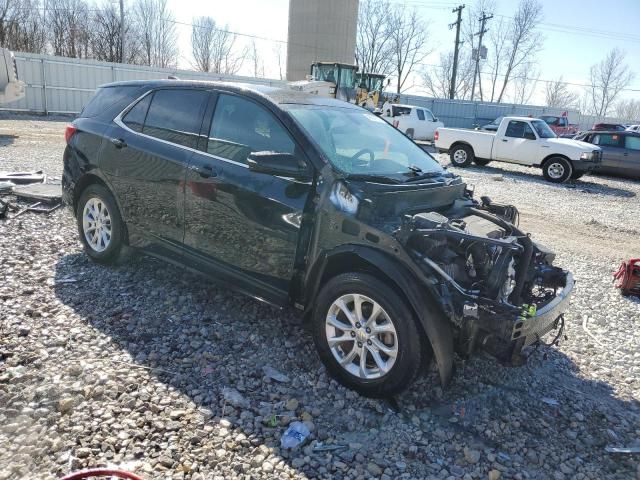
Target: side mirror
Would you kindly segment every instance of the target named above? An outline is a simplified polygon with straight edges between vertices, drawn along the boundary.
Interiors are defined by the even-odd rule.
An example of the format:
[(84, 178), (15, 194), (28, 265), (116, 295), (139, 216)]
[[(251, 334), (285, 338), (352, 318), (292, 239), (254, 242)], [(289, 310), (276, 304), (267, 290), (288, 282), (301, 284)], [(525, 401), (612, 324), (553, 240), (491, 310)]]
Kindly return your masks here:
[(524, 137), (525, 139), (530, 140), (536, 140), (536, 135), (530, 132), (526, 132)]
[(434, 117), (433, 120), (434, 122), (438, 122), (440, 120), (436, 117)]
[(299, 179), (311, 179), (310, 173), (305, 165), (300, 163), (293, 154), (268, 151), (251, 152), (247, 158), (247, 162), (250, 170), (256, 172), (279, 176), (289, 177)]

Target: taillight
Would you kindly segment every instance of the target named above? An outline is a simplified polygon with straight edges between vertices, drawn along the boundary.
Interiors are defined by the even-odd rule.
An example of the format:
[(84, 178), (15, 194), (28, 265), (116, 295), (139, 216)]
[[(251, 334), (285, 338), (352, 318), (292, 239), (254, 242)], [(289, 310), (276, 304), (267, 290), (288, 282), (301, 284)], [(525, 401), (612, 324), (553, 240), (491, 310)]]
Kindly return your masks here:
[(68, 145), (73, 135), (76, 133), (77, 129), (74, 125), (70, 124), (66, 126), (65, 135), (65, 141)]
[(439, 137), (439, 132), (437, 129), (434, 134), (434, 141), (438, 141)]
[(394, 120), (393, 122), (393, 126), (396, 128), (398, 128), (399, 124), (399, 120)]

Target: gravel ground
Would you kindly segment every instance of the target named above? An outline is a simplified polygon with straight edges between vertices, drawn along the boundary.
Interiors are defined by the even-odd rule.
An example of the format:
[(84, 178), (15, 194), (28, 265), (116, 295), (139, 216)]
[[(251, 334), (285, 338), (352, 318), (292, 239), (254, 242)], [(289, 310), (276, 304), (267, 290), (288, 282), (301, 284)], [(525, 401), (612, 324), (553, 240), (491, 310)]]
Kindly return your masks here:
[[(364, 399), (331, 380), (318, 360), (310, 338), (293, 312), (274, 309), (157, 261), (136, 255), (129, 264), (111, 268), (95, 265), (82, 253), (71, 212), (62, 209), (48, 216), (27, 213), (17, 219), (0, 221), (0, 479), (55, 478), (85, 466), (118, 465), (151, 478), (207, 479), (244, 478), (640, 479), (638, 457), (606, 453), (605, 446), (640, 446), (640, 300), (620, 296), (611, 286), (611, 273), (623, 258), (640, 256), (638, 217), (640, 182), (593, 176), (563, 187), (544, 183), (537, 170), (501, 165), (458, 170), (480, 194), (519, 206), (522, 226), (558, 253), (557, 263), (573, 271), (578, 283), (572, 307), (567, 316), (567, 338), (557, 347), (534, 350), (526, 367), (507, 368), (482, 355), (465, 362), (458, 359), (453, 383), (444, 390), (437, 386), (435, 371), (427, 372), (410, 390), (393, 402)], [(0, 170), (41, 168), (54, 179), (61, 176), (64, 122), (4, 115), (0, 120)], [(278, 441), (291, 420), (304, 421), (313, 433), (301, 449), (285, 452)], [(342, 450), (319, 452), (317, 445), (344, 445)], [(287, 376), (275, 382), (267, 366)]]

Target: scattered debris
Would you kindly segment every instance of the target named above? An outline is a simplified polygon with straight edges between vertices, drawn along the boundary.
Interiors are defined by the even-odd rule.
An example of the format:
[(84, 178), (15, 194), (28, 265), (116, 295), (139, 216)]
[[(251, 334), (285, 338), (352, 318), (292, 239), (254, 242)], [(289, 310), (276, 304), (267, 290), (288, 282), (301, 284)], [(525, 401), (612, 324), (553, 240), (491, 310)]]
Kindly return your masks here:
[(310, 434), (308, 427), (302, 422), (292, 422), (289, 426), (281, 438), (281, 447), (287, 449), (292, 449), (299, 446), (304, 443), (304, 442)]
[(606, 448), (605, 446), (605, 451), (609, 453), (635, 454), (640, 454), (640, 447), (615, 447), (607, 446)]
[(284, 374), (278, 371), (272, 367), (267, 365), (262, 368), (264, 375), (278, 382), (283, 383), (287, 383), (291, 380)]
[(43, 202), (37, 202), (33, 204), (26, 207), (22, 209), (17, 213), (15, 214), (13, 218), (17, 217), (27, 212), (44, 213), (48, 214), (61, 207), (62, 205), (60, 202), (52, 207), (41, 207)]
[(547, 397), (542, 397), (541, 401), (547, 404), (547, 405), (554, 406), (558, 406), (560, 405), (558, 401), (555, 399)]
[(0, 194), (5, 194), (13, 192), (13, 188), (16, 184), (10, 181), (0, 181)]
[(62, 199), (62, 188), (60, 184), (32, 184), (28, 185), (15, 187), (13, 192), (15, 196), (19, 198), (43, 201), (51, 203), (60, 203)]
[(41, 169), (37, 171), (19, 172), (0, 172), (0, 181), (9, 181), (15, 184), (21, 184), (44, 183), (46, 180), (46, 173), (45, 175)]
[(239, 407), (248, 408), (250, 402), (236, 390), (232, 388), (225, 387), (223, 390), (223, 396), (226, 402), (235, 407)]
[(325, 452), (332, 451), (343, 450), (348, 448), (348, 445), (340, 444), (325, 444), (321, 442), (318, 442), (313, 448), (313, 452)]
[(640, 258), (632, 259), (627, 261), (623, 261), (617, 272), (614, 273), (614, 286), (620, 289), (623, 295), (640, 295)]

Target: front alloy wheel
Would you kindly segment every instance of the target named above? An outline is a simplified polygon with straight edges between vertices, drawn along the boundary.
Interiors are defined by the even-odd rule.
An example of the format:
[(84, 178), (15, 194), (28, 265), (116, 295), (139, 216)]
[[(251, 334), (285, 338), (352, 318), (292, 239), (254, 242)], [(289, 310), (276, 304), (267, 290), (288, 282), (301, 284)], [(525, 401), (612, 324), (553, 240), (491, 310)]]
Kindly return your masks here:
[(564, 158), (560, 157), (552, 157), (543, 164), (543, 175), (546, 180), (555, 183), (563, 183), (571, 177), (573, 173), (573, 169), (571, 163)]
[(355, 272), (338, 275), (327, 282), (316, 299), (312, 324), (313, 339), (320, 357), (330, 374), (339, 382), (365, 396), (374, 397), (386, 397), (394, 395), (410, 386), (428, 357), (429, 349), (422, 349), (421, 341), (425, 338), (419, 332), (414, 315), (407, 302), (392, 286), (369, 274)]
[(333, 355), (343, 369), (361, 379), (366, 380), (379, 378), (387, 373), (393, 366), (396, 360), (398, 352), (398, 342), (396, 330), (386, 311), (376, 302), (365, 295), (357, 294), (346, 294), (335, 300), (329, 308), (325, 322), (325, 329), (327, 341)]

